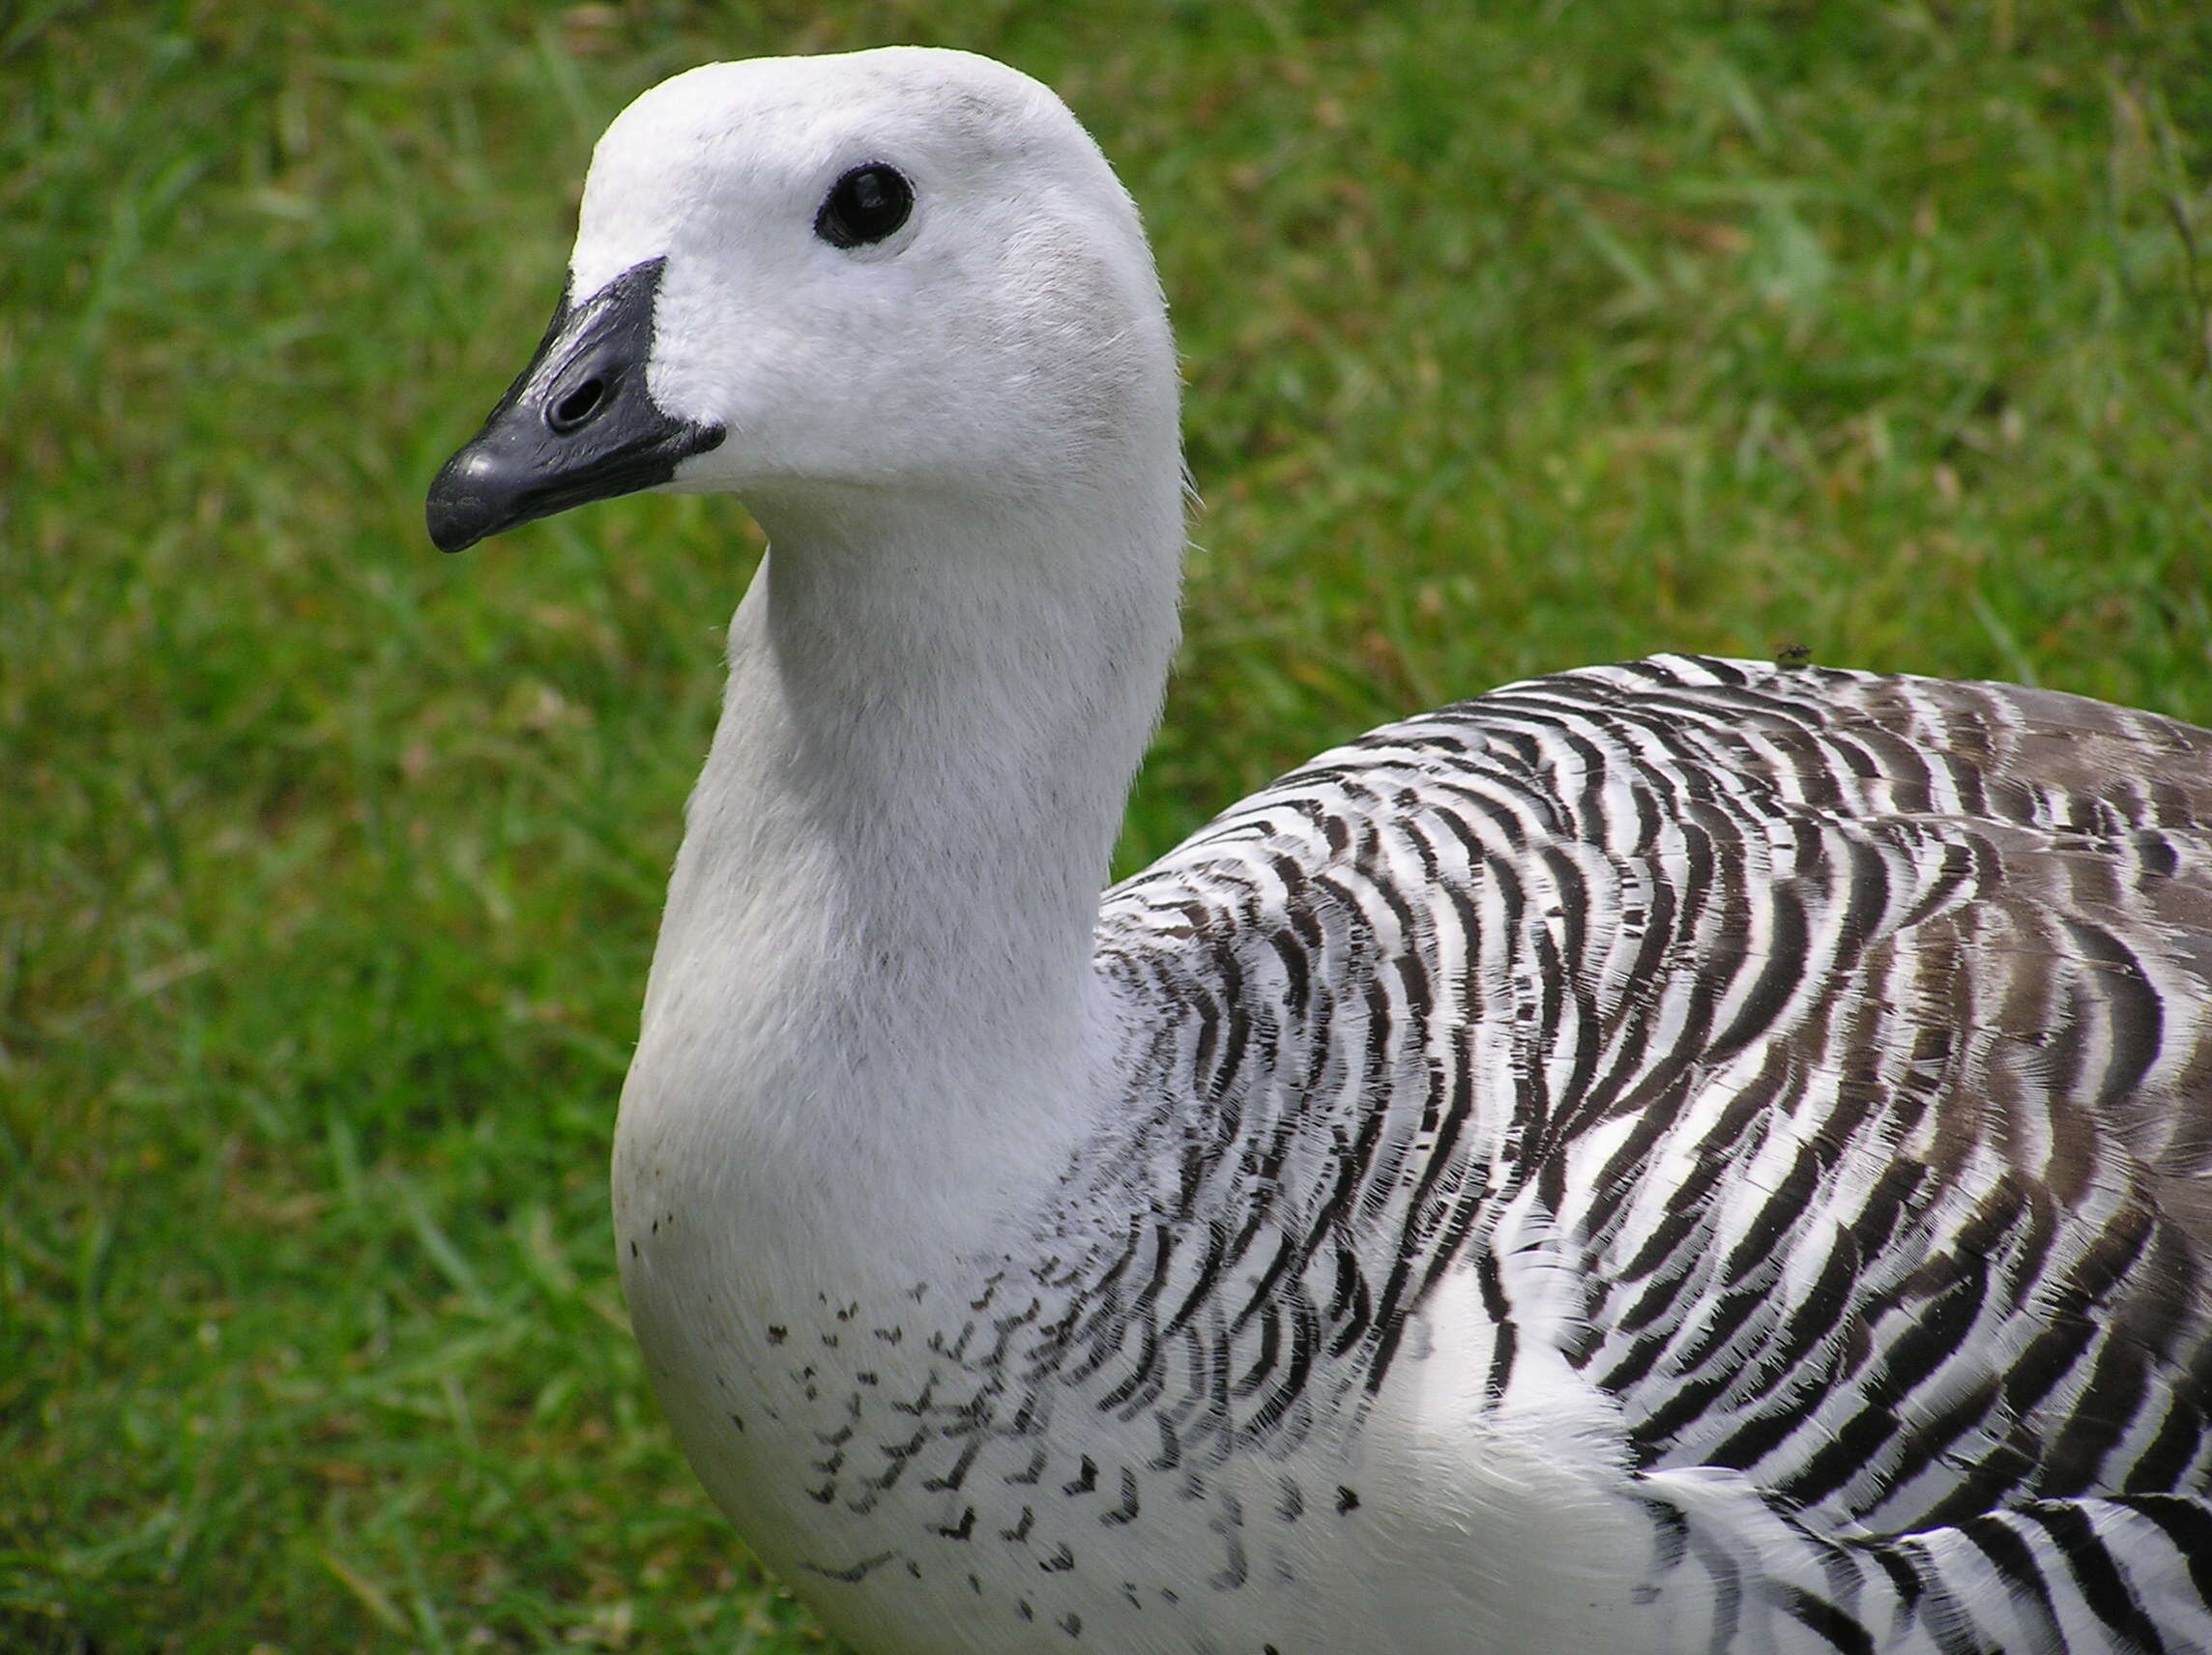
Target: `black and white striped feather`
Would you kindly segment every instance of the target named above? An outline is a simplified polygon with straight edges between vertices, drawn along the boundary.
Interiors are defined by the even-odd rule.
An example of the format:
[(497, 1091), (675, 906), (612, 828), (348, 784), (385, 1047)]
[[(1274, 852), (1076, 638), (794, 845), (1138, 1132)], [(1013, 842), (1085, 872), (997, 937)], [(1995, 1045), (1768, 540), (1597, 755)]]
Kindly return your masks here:
[(1103, 903), (1099, 954), (1143, 1032), (1138, 1119), (1088, 1163), (1068, 1210), (1132, 1213), (1128, 1230), (1067, 1272), (1023, 1388), (1082, 1389), (1096, 1408), (1155, 1413), (1166, 1463), (1218, 1464), (1239, 1451), (1291, 1456), (1318, 1424), (1342, 1431), (1434, 1344), (1436, 1305), (1478, 1305), (1486, 1407), (1541, 1414), (1562, 1389), (1589, 1388), (1618, 1426), (1607, 1450), (1654, 1526), (1645, 1596), (1698, 1648), (2212, 1651), (2212, 734), (2147, 714), (2030, 689), (1666, 656), (1529, 682), (1373, 732), (1250, 798)]

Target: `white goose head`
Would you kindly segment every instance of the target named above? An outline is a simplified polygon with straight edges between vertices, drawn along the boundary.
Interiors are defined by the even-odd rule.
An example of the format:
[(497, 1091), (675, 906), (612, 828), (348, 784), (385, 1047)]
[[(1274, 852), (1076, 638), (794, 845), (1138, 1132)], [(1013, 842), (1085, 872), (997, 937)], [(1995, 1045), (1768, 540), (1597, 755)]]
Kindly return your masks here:
[(674, 77), (636, 100), (599, 140), (588, 179), (566, 293), (538, 352), (474, 439), (439, 473), (427, 504), (431, 537), (447, 550), (587, 501), (648, 488), (733, 491), (781, 510), (823, 511), (851, 489), (973, 495), (998, 501), (1123, 484), (1175, 467), (1176, 377), (1163, 305), (1136, 211), (1093, 142), (1051, 91), (1005, 66), (962, 52), (893, 47), (841, 56), (710, 65)]

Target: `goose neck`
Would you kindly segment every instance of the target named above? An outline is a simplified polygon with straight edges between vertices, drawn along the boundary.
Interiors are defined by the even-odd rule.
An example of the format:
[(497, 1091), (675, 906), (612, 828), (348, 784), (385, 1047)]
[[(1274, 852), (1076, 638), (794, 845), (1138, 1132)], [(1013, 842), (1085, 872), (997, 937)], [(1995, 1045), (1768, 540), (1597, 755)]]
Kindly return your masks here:
[(1175, 635), (1180, 500), (1089, 512), (906, 502), (897, 515), (846, 502), (833, 512), (756, 505), (773, 546), (732, 624), (728, 693), (713, 747), (689, 808), (624, 1116), (660, 1117), (700, 1162), (771, 1177), (783, 1193), (865, 1190), (873, 1213), (919, 1202), (937, 1209), (911, 1222), (948, 1238), (1021, 1206), (1059, 1178), (1099, 1101), (1104, 1015), (1091, 963), (1091, 929), (1127, 787), (1153, 724)]

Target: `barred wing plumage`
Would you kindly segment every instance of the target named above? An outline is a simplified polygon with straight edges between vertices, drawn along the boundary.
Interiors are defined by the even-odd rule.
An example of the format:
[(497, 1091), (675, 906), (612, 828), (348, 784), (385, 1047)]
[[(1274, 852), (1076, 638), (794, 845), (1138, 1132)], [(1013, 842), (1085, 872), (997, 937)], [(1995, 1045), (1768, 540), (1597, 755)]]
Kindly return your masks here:
[(1703, 1618), (1711, 1647), (1763, 1647), (1781, 1626), (1816, 1649), (2212, 1649), (2212, 733), (2041, 690), (1669, 656), (1530, 682), (1374, 732), (1256, 794), (1105, 901), (1100, 957), (1147, 1018), (1144, 1089), (1158, 1110), (1096, 1174), (1146, 1216), (1114, 1275), (1147, 1289), (1091, 1293), (1069, 1335), (1104, 1406), (1152, 1406), (1178, 1453), (1296, 1443), (1319, 1419), (1369, 1408), (1403, 1365), (1432, 1358), (1440, 1302), (1479, 1307), (1452, 1346), (1481, 1360), (1483, 1406), (1538, 1419), (1569, 1398), (1595, 1399), (1625, 1484), (1653, 1515), (1650, 1600)]

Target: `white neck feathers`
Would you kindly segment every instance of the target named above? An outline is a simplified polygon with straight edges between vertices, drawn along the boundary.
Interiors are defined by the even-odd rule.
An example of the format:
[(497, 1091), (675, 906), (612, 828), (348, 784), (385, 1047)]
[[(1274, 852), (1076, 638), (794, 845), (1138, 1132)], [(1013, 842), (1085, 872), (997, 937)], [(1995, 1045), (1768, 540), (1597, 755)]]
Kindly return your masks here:
[(617, 1196), (640, 1176), (720, 1180), (713, 1205), (743, 1205), (747, 1229), (795, 1227), (826, 1267), (861, 1263), (892, 1227), (954, 1254), (987, 1244), (993, 1228), (1048, 1191), (1107, 1093), (1108, 1046), (1091, 968), (1091, 928), (1127, 786), (1153, 725), (1173, 644), (1182, 530), (1172, 424), (1152, 455), (1130, 455), (1126, 486), (1020, 503), (855, 490), (752, 502), (774, 545), (732, 624), (728, 695), (713, 747), (690, 804), (624, 1110)]

